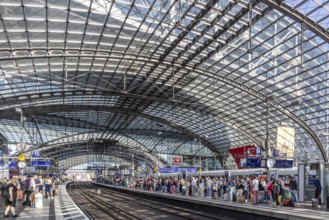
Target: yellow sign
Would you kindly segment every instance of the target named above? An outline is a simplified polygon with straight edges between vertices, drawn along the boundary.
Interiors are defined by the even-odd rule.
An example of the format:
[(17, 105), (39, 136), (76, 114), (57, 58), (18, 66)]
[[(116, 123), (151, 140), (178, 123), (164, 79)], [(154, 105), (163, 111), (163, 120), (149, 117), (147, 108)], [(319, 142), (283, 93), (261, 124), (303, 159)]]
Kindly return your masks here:
[(203, 169), (199, 168), (198, 172), (202, 172), (202, 170)]
[(23, 153), (22, 152), (19, 156), (18, 160), (21, 161), (25, 161), (25, 157)]
[(153, 170), (153, 172), (156, 172), (154, 173), (158, 172), (158, 167), (155, 167)]

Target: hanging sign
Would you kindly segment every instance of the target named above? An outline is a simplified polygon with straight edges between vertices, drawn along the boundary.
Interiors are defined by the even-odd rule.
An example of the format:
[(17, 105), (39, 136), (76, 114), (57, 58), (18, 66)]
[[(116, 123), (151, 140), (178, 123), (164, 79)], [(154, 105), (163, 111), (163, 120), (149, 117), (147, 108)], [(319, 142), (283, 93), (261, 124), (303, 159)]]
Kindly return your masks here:
[(255, 150), (255, 155), (257, 156), (261, 156), (261, 149), (257, 147)]
[(246, 167), (249, 168), (266, 168), (267, 162), (267, 160), (266, 159), (254, 158), (247, 158), (246, 163)]
[(52, 166), (52, 165), (51, 161), (47, 161), (39, 160), (37, 161), (32, 161), (32, 166), (35, 167), (48, 167)]
[(32, 157), (37, 158), (41, 157), (40, 156), (40, 152), (38, 151), (33, 151), (32, 153)]
[(293, 166), (293, 160), (276, 160), (275, 163), (274, 167), (277, 168), (292, 168)]
[(180, 157), (174, 157), (173, 160), (173, 164), (182, 164), (182, 158)]
[(279, 153), (281, 152), (277, 149), (273, 149), (273, 156), (278, 157), (279, 157)]
[(0, 152), (0, 156), (3, 156), (3, 153), (1, 149)]
[(25, 161), (25, 157), (23, 153), (22, 152), (19, 156), (18, 160), (21, 161)]

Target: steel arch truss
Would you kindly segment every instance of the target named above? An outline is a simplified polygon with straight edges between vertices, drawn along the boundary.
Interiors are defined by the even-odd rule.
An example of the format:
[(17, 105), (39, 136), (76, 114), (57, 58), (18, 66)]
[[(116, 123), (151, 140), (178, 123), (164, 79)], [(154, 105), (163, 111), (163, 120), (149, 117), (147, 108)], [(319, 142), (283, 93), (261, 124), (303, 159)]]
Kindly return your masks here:
[[(116, 131), (132, 138), (155, 151), (161, 148), (161, 153), (184, 153), (194, 149), (192, 155), (202, 154), (208, 157), (212, 152), (222, 161), (222, 152), (231, 147), (253, 144), (262, 147), (269, 132), (269, 145), (275, 148), (277, 126), (287, 125), (296, 129), (296, 144), (298, 151), (307, 154), (314, 152), (309, 158), (321, 157), (328, 162), (329, 143), (328, 100), (329, 61), (328, 56), (328, 1), (275, 1), (271, 0), (249, 1), (197, 1), (127, 0), (117, 1), (45, 0), (32, 3), (15, 0), (0, 3), (0, 97), (2, 105), (0, 109), (0, 130), (8, 143), (18, 143), (19, 124), (14, 109), (22, 108), (28, 119), (25, 123), (23, 141), (39, 146), (58, 138), (100, 131), (100, 139), (113, 139), (113, 134), (105, 130)], [(264, 112), (269, 107), (269, 124), (267, 127)], [(197, 147), (194, 140), (200, 139), (203, 146), (201, 152)]]

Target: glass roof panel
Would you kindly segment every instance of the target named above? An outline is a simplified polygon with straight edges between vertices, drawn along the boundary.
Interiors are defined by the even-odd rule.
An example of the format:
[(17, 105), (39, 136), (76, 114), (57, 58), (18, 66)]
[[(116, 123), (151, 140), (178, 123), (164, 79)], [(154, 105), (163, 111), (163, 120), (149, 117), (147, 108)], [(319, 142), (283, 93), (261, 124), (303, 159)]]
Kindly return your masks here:
[(0, 96), (2, 103), (0, 110), (0, 130), (10, 143), (17, 143), (20, 139), (19, 135), (20, 123), (15, 109), (22, 108), (27, 119), (24, 127), (30, 126), (23, 138), (24, 142), (40, 144), (59, 139), (65, 142), (71, 140), (69, 136), (83, 136), (88, 139), (87, 133), (94, 132), (93, 138), (108, 139), (119, 136), (115, 131), (134, 139), (153, 153), (174, 153), (192, 155), (199, 152), (196, 146), (190, 143), (199, 138), (203, 139), (201, 154), (208, 156), (214, 153), (227, 157), (220, 153), (228, 148), (251, 144), (263, 147), (266, 134), (266, 102), (270, 102), (269, 128), (270, 132), (270, 147), (275, 147), (277, 127), (285, 123), (296, 129), (296, 146), (299, 160), (306, 155), (307, 149), (321, 149), (328, 155), (328, 98), (329, 38), (328, 33), (321, 33), (310, 26), (303, 26), (300, 21), (294, 20), (294, 14), (299, 13), (316, 24), (320, 31), (329, 28), (329, 1), (285, 0), (280, 6), (290, 9), (285, 14), (268, 6), (266, 1), (250, 3), (253, 11), (249, 11), (249, 1), (176, 1), (153, 0), (149, 1), (135, 0), (106, 1), (62, 0), (30, 1), (2, 0), (0, 4)]

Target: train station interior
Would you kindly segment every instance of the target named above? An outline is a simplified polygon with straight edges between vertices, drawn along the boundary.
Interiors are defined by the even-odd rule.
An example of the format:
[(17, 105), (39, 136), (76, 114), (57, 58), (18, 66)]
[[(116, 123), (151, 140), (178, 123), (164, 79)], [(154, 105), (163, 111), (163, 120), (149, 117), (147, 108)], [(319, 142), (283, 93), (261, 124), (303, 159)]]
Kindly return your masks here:
[[(210, 219), (329, 219), (329, 1), (325, 0), (0, 0), (0, 192), (4, 199), (0, 204), (0, 218), (26, 219)], [(7, 213), (7, 207), (16, 207), (16, 214), (11, 210)]]

